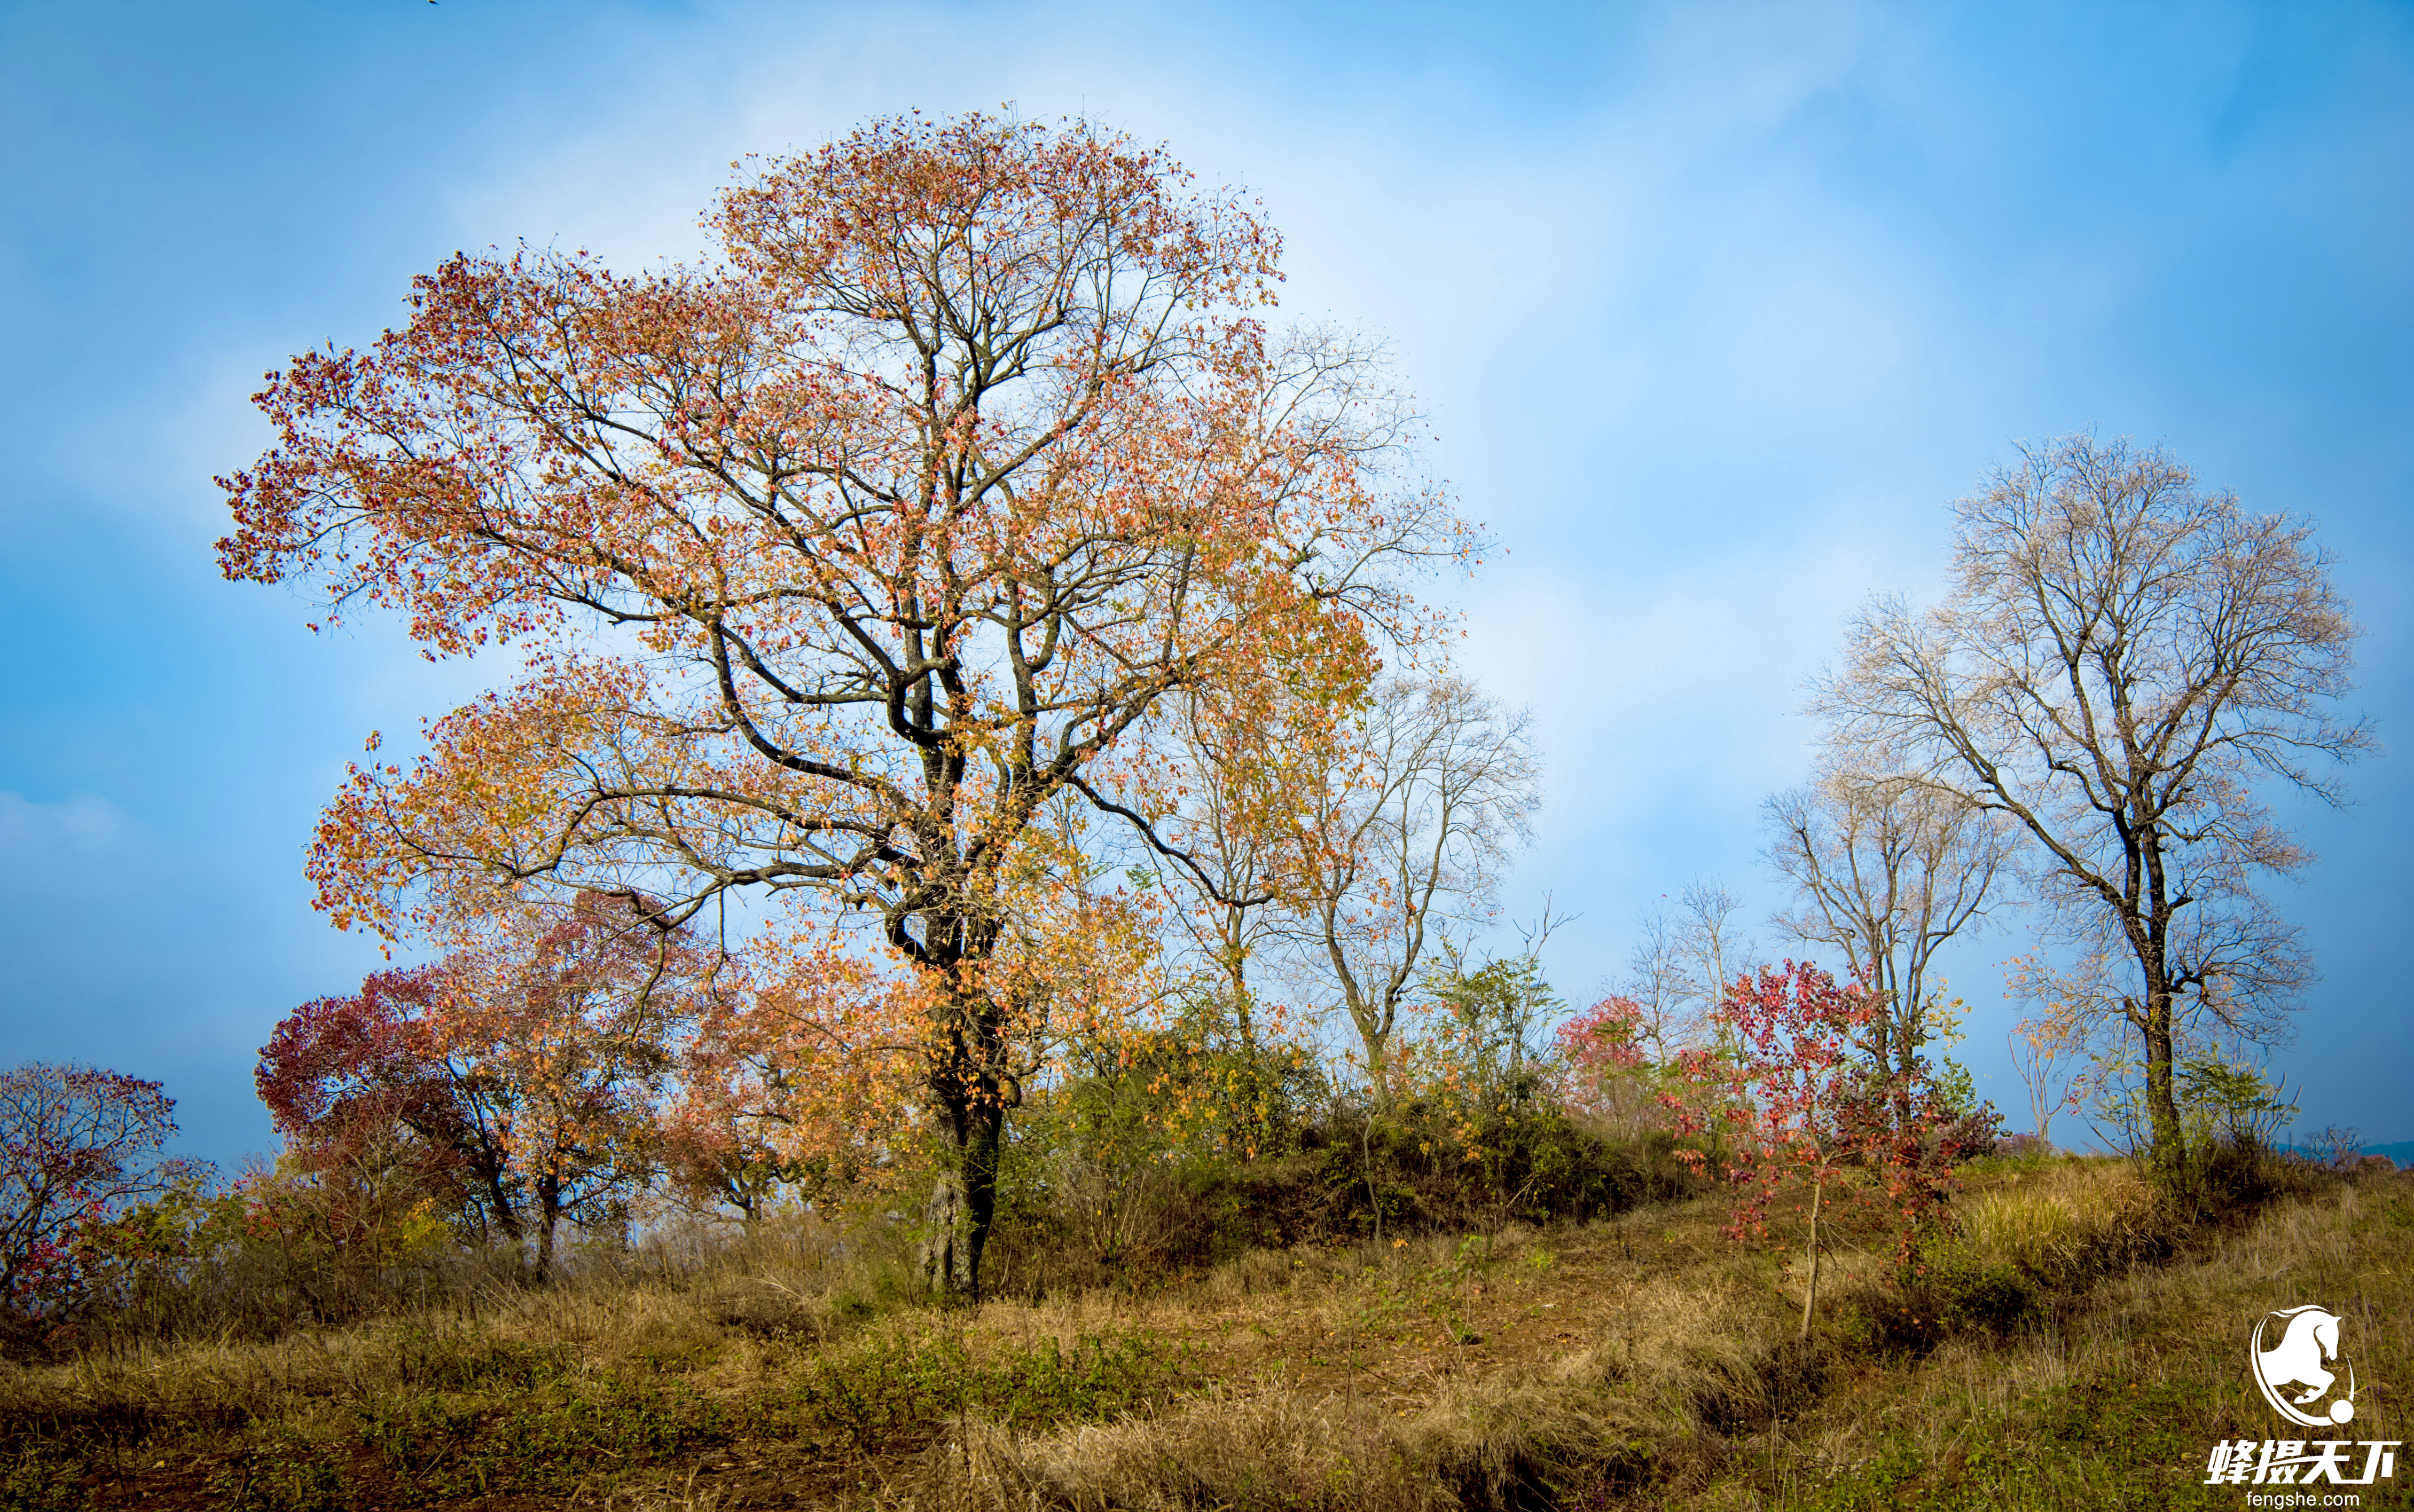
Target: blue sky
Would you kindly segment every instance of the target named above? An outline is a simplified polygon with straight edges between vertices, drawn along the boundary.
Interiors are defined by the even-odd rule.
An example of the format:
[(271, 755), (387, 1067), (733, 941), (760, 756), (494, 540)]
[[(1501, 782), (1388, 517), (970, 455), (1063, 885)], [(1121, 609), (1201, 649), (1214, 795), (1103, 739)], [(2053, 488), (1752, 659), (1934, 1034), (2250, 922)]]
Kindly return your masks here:
[[(2163, 443), (2255, 508), (2313, 514), (2365, 629), (2357, 701), (2395, 752), (2414, 727), (2408, 507), (2414, 452), (2414, 8), (2405, 5), (1341, 7), (650, 5), (485, 0), (153, 5), (0, 3), (0, 1060), (78, 1058), (166, 1081), (196, 1152), (230, 1162), (270, 1142), (247, 1074), (270, 1026), (303, 999), (355, 985), (379, 954), (313, 915), (300, 865), (311, 821), (368, 730), (409, 731), (499, 669), (426, 663), (387, 625), (313, 638), (296, 598), (218, 581), (210, 544), (225, 526), (211, 475), (248, 462), (266, 439), (246, 395), (292, 350), (364, 341), (397, 317), (407, 281), (454, 249), (529, 240), (637, 263), (697, 249), (696, 217), (739, 155), (811, 146), (869, 116), (910, 109), (1081, 112), (1171, 148), (1207, 182), (1246, 184), (1287, 236), (1290, 315), (1378, 334), (1434, 420), (1432, 463), (1507, 548), (1450, 596), (1468, 615), (1468, 665), (1536, 718), (1551, 768), (1546, 809), (1505, 903), (1529, 916), (1545, 892), (1582, 914), (1546, 957), (1563, 992), (1586, 1000), (1625, 961), (1636, 916), (1693, 878), (1722, 878), (1764, 914), (1777, 896), (1757, 858), (1759, 801), (1806, 775), (1801, 692), (1866, 595), (1941, 586), (1949, 505), (2022, 438), (2088, 427)], [(2323, 859), (2274, 899), (2305, 926), (2324, 973), (2274, 1063), (2302, 1090), (2305, 1126), (2355, 1124), (2373, 1141), (2414, 1139), (2414, 994), (2401, 967), (2414, 811), (2402, 755), (2358, 765), (2348, 811), (2282, 806)], [(1977, 1012), (1966, 1057), (2008, 1109), (1997, 964), (2023, 942), (2014, 915), (1948, 963)]]

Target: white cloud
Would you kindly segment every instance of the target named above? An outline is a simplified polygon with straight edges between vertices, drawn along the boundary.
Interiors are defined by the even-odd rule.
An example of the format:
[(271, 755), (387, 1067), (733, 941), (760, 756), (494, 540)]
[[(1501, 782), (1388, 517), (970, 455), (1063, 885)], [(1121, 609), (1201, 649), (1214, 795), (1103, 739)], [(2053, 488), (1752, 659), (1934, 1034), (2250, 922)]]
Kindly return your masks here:
[(0, 890), (25, 895), (60, 892), (67, 879), (96, 876), (103, 866), (124, 863), (143, 831), (140, 823), (106, 797), (82, 792), (54, 802), (35, 801), (15, 791), (0, 790)]

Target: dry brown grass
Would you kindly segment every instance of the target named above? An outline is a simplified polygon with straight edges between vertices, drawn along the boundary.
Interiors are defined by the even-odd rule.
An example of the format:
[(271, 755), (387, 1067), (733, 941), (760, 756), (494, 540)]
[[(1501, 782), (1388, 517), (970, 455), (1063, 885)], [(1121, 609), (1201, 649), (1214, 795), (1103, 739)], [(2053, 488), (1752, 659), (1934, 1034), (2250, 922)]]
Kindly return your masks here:
[[(879, 1258), (825, 1228), (668, 1254), (545, 1291), (499, 1291), (459, 1307), (253, 1345), (209, 1342), (107, 1350), (52, 1366), (0, 1366), (0, 1450), (71, 1465), (98, 1505), (224, 1505), (241, 1469), (248, 1505), (271, 1510), (410, 1505), (419, 1456), (465, 1477), (471, 1448), (579, 1418), (542, 1463), (494, 1452), (478, 1473), (509, 1478), (518, 1505), (608, 1505), (634, 1512), (816, 1505), (940, 1509), (1400, 1508), (1569, 1505), (2062, 1505), (2050, 1477), (2020, 1479), (2007, 1464), (2062, 1464), (2073, 1488), (2130, 1502), (2176, 1498), (2216, 1432), (2259, 1435), (2265, 1411), (2241, 1369), (2243, 1330), (2262, 1309), (2323, 1298), (2353, 1311), (2370, 1405), (2357, 1433), (2398, 1433), (2396, 1384), (2414, 1383), (2414, 1178), (2328, 1184), (2229, 1229), (2203, 1229), (2171, 1258), (2172, 1221), (2133, 1172), (2117, 1163), (2049, 1161), (1981, 1171), (1960, 1202), (1963, 1237), (1936, 1253), (1941, 1277), (2024, 1277), (2032, 1305), (1998, 1327), (1885, 1318), (1892, 1252), (1876, 1226), (1843, 1228), (1812, 1344), (1796, 1345), (1797, 1256), (1728, 1240), (1716, 1199), (1647, 1208), (1585, 1226), (1250, 1253), (1200, 1276), (939, 1313), (882, 1300)], [(261, 1465), (321, 1457), (320, 1490), (264, 1479)], [(478, 1500), (462, 1477), (419, 1504)]]
[(1800, 1305), (1772, 1256), (1727, 1242), (1722, 1206), (1700, 1202), (1642, 1210), (1579, 1229), (1511, 1229), (1488, 1241), (1430, 1238), (1384, 1247), (1248, 1255), (1179, 1293), (1108, 1304), (1094, 1297), (1033, 1310), (984, 1309), (985, 1327), (1095, 1327), (1107, 1320), (1087, 1310), (1113, 1304), (1132, 1322), (1186, 1342), (1212, 1384), (1164, 1410), (1117, 1422), (1021, 1436), (980, 1426), (938, 1446), (884, 1499), (897, 1508), (1408, 1508), (1542, 1504), (1574, 1479), (1703, 1477), (1708, 1467), (1691, 1446), (1806, 1391), (1805, 1358), (1790, 1338)]
[(2010, 1265), (2045, 1279), (2058, 1278), (2085, 1268), (2104, 1244), (2153, 1223), (2157, 1202), (2151, 1185), (2132, 1164), (2121, 1162), (2059, 1161), (2027, 1171), (2013, 1171), (1957, 1205), (1962, 1237), (1981, 1263)]
[[(2171, 1218), (2133, 1168), (2120, 1163), (2056, 1161), (1986, 1174), (1962, 1200), (1963, 1236), (1940, 1261), (1978, 1270), (2007, 1266), (2070, 1287), (2006, 1337), (1974, 1328), (1914, 1356), (1854, 1345), (1849, 1319), (1833, 1319), (1810, 1349), (1791, 1340), (1799, 1296), (1779, 1258), (1721, 1242), (1712, 1206), (1639, 1213), (1577, 1233), (1512, 1235), (1496, 1254), (1493, 1316), (1524, 1315), (1480, 1349), (1415, 1349), (1407, 1360), (1362, 1333), (1353, 1367), (1369, 1389), (1340, 1391), (1309, 1349), (1268, 1349), (1292, 1369), (1270, 1370), (1143, 1418), (1020, 1437), (980, 1427), (939, 1447), (886, 1505), (932, 1509), (1294, 1507), (1355, 1508), (1621, 1504), (1752, 1507), (1818, 1505), (2079, 1505), (2183, 1500), (2213, 1437), (2255, 1433), (2264, 1411), (2243, 1371), (2243, 1332), (2261, 1311), (2314, 1297), (2350, 1298), (2364, 1325), (2361, 1356), (2390, 1379), (2414, 1380), (2414, 1310), (2406, 1288), (2410, 1181), (2335, 1188), (2277, 1203), (2257, 1220), (2160, 1265), (2139, 1260), (2172, 1243)], [(1217, 1276), (1200, 1297), (1285, 1338), (1346, 1321), (1354, 1298), (1440, 1259), (1431, 1244), (1422, 1255), (1354, 1258), (1323, 1269), (1295, 1260), (1287, 1286), (1257, 1257), (1248, 1276)], [(1884, 1263), (1868, 1250), (1844, 1259), (1844, 1310), (1871, 1299)], [(2392, 1397), (2378, 1393), (2357, 1432), (2400, 1432)], [(1519, 1259), (1556, 1245), (1555, 1265), (1520, 1275)], [(1546, 1306), (1561, 1327), (1547, 1341), (1527, 1327)]]
[[(2247, 1332), (2263, 1312), (2316, 1300), (2334, 1306), (2357, 1326), (2347, 1345), (2364, 1382), (2353, 1438), (2403, 1438), (2414, 1425), (2405, 1406), (2414, 1384), (2414, 1178), (2403, 1175), (2324, 1188), (2273, 1203), (2251, 1222), (2219, 1231), (2161, 1264), (2126, 1264), (2005, 1340), (1973, 1334), (1948, 1341), (1909, 1371), (1867, 1371), (1779, 1433), (1790, 1451), (1783, 1475), (1735, 1487), (1706, 1505), (1791, 1505), (1825, 1483), (1885, 1462), (1927, 1467), (1909, 1484), (1944, 1496), (1937, 1467), (1966, 1467), (1974, 1453), (2062, 1470), (2066, 1484), (2036, 1483), (2034, 1505), (2177, 1505), (2193, 1501), (2235, 1507), (2241, 1493), (2198, 1485), (2212, 1441), (2221, 1437), (2275, 1438), (2292, 1432), (2263, 1403), (2246, 1371)], [(1973, 1199), (1972, 1209), (1993, 1217), (1973, 1226), (1973, 1242), (2007, 1260), (2040, 1255), (2051, 1264), (2090, 1247), (2089, 1228), (2116, 1244), (2138, 1221), (2135, 1195), (2124, 1205), (2125, 1172), (2109, 1165), (2065, 1172), (2048, 1201), (2096, 1189), (2108, 1202), (2039, 1222), (2031, 1207), (2038, 1194), (2000, 1192)], [(2405, 1493), (2383, 1486), (2363, 1505), (2401, 1505)]]

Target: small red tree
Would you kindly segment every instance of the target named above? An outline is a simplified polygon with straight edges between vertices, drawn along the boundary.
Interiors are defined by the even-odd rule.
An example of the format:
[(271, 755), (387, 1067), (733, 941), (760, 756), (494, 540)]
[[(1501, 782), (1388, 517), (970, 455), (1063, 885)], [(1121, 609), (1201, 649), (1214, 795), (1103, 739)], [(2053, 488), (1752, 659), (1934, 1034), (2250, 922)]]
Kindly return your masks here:
[(0, 1305), (41, 1313), (76, 1295), (82, 1271), (76, 1244), (80, 1237), (139, 1199), (156, 1196), (207, 1173), (203, 1163), (157, 1157), (166, 1140), (176, 1132), (172, 1103), (158, 1083), (93, 1068), (31, 1062), (0, 1074)]
[[(509, 1114), (503, 1091), (440, 1047), (435, 1018), (451, 997), (451, 977), (440, 965), (371, 974), (357, 994), (314, 999), (279, 1023), (261, 1055), (254, 1086), (279, 1133), (287, 1136), (297, 1175), (323, 1177), (336, 1209), (327, 1215), (335, 1238), (362, 1235), (379, 1220), (366, 1207), (342, 1197), (348, 1188), (363, 1197), (398, 1184), (409, 1196), (434, 1198), (481, 1239), (499, 1236), (515, 1243), (524, 1236), (504, 1134)], [(362, 1183), (341, 1178), (371, 1164), (395, 1180)]]
[(1632, 999), (1612, 994), (1560, 1026), (1555, 1036), (1560, 1074), (1559, 1101), (1570, 1112), (1593, 1118), (1630, 1136), (1640, 1133), (1657, 1104), (1655, 1071), (1643, 1048), (1645, 1009)]
[(534, 1238), (539, 1274), (550, 1274), (559, 1222), (599, 1219), (652, 1176), (657, 1159), (656, 1110), (672, 1075), (677, 1043), (718, 985), (719, 958), (690, 944), (643, 898), (589, 892), (552, 912), (506, 908), (487, 915), (473, 941), (431, 967), (372, 976), (355, 997), (317, 1000), (282, 1023), (263, 1052), (257, 1083), (280, 1129), (297, 1140), (303, 1169), (338, 1177), (373, 1156), (390, 1164), (397, 1127), (410, 1134), (409, 1165), (426, 1184), (511, 1242)]
[(1807, 1239), (1808, 1279), (1800, 1334), (1807, 1339), (1817, 1292), (1822, 1200), (1852, 1166), (1874, 1168), (1898, 1216), (1901, 1257), (1913, 1258), (1919, 1225), (1940, 1196), (1945, 1157), (1936, 1138), (1948, 1118), (1923, 1072), (1873, 1074), (1856, 1051), (1885, 1006), (1875, 995), (1839, 984), (1816, 966), (1791, 962), (1736, 979), (1728, 987), (1716, 1013), (1721, 1048), (1687, 1051), (1675, 1068), (1694, 1096), (1663, 1096), (1682, 1132), (1706, 1134), (1722, 1127), (1734, 1135), (1724, 1175), (1740, 1193), (1732, 1232), (1766, 1237), (1768, 1206), (1788, 1186), (1810, 1187)]

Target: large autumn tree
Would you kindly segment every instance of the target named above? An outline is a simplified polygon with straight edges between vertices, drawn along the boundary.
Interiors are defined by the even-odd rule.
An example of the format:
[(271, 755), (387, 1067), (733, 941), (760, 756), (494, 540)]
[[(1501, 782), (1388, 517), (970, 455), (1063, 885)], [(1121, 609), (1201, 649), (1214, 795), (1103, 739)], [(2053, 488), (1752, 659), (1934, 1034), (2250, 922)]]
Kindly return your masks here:
[(1118, 747), (1171, 694), (1208, 689), (1226, 707), (1302, 695), (1349, 704), (1374, 675), (1376, 633), (1417, 623), (1392, 573), (1403, 560), (1465, 549), (1442, 499), (1385, 471), (1408, 417), (1354, 351), (1323, 338), (1275, 338), (1255, 317), (1276, 283), (1278, 237), (1238, 195), (1200, 193), (1167, 156), (1095, 128), (977, 117), (879, 121), (814, 154), (755, 165), (710, 214), (719, 259), (626, 275), (582, 255), (457, 256), (414, 284), (409, 322), (368, 348), (300, 356), (258, 396), (279, 438), (256, 465), (224, 481), (236, 521), (220, 556), (231, 578), (312, 582), (337, 616), (360, 605), (395, 609), (432, 654), (534, 642), (523, 678), (436, 722), (424, 758), (359, 769), (324, 815), (311, 866), (324, 909), (389, 931), (445, 925), (492, 887), (643, 892), (676, 926), (734, 887), (818, 896), (825, 923), (867, 919), (919, 987), (921, 1073), (942, 1154), (927, 1260), (934, 1285), (975, 1291), (1017, 1059), (1068, 973), (1019, 924), (1025, 891), (1060, 887), (1037, 816), (1068, 793), (1146, 830), (1177, 776)]

